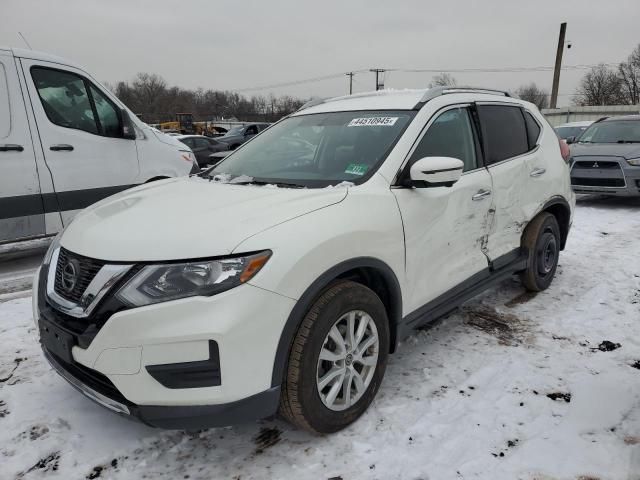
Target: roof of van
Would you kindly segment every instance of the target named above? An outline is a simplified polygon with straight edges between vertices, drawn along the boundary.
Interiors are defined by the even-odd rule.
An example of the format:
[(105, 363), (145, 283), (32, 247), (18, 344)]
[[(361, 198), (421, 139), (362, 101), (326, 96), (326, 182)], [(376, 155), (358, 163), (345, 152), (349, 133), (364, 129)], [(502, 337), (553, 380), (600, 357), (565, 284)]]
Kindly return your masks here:
[(456, 94), (466, 94), (481, 95), (488, 100), (494, 100), (498, 97), (504, 101), (523, 104), (527, 102), (512, 98), (505, 92), (489, 89), (469, 87), (435, 87), (427, 89), (389, 89), (373, 91), (326, 99), (313, 100), (302, 106), (295, 114), (307, 114), (340, 111), (375, 110), (409, 110), (414, 109), (430, 100), (443, 95)]
[(0, 50), (9, 51), (16, 57), (41, 61), (44, 61), (72, 67), (84, 70), (86, 70), (81, 66), (61, 57), (44, 52), (19, 48), (0, 46)]

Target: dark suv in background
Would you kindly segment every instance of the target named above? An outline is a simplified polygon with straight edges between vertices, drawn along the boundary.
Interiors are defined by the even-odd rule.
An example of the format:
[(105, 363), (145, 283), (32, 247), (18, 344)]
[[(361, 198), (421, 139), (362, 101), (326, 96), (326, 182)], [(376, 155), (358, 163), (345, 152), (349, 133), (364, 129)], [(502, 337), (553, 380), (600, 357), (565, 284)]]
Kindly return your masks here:
[(640, 115), (629, 115), (602, 119), (594, 123), (582, 134), (577, 143), (571, 145), (571, 181), (573, 189), (576, 193), (599, 193), (629, 196), (640, 196)]
[(271, 125), (267, 123), (251, 123), (253, 124), (239, 125), (231, 128), (225, 135), (216, 138), (217, 141), (223, 142), (229, 145), (229, 149), (233, 150), (263, 130)]

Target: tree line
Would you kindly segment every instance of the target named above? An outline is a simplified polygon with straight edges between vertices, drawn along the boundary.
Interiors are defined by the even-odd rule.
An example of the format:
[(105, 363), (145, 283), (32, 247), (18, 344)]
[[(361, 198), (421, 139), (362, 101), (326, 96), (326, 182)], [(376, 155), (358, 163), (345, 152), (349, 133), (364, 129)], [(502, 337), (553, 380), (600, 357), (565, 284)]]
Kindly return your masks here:
[[(297, 110), (306, 101), (288, 95), (276, 96), (272, 94), (247, 97), (231, 91), (205, 90), (201, 88), (195, 90), (185, 89), (175, 86), (168, 86), (166, 81), (158, 74), (140, 73), (130, 82), (121, 81), (109, 87), (119, 99), (148, 123), (157, 123), (174, 120), (175, 113), (193, 113), (195, 120), (217, 120), (233, 117), (246, 121), (257, 121), (272, 122)], [(632, 52), (629, 57), (615, 68), (602, 64), (592, 68), (584, 75), (572, 97), (572, 104), (580, 106), (605, 105), (634, 105), (640, 103), (640, 43)], [(519, 87), (512, 92), (514, 96), (533, 103), (540, 109), (549, 107), (549, 92), (532, 82)], [(459, 83), (451, 74), (442, 73), (432, 78), (429, 87), (440, 86), (455, 86)]]
[(271, 94), (267, 96), (258, 95), (247, 97), (230, 91), (206, 90), (200, 88), (195, 90), (185, 89), (175, 86), (168, 86), (167, 82), (158, 74), (138, 73), (132, 82), (120, 81), (113, 85), (106, 84), (114, 94), (135, 113), (139, 115), (146, 123), (156, 123), (175, 120), (175, 113), (193, 113), (195, 121), (213, 121), (234, 117), (246, 121), (272, 122), (297, 110), (306, 102), (288, 95), (278, 96)]

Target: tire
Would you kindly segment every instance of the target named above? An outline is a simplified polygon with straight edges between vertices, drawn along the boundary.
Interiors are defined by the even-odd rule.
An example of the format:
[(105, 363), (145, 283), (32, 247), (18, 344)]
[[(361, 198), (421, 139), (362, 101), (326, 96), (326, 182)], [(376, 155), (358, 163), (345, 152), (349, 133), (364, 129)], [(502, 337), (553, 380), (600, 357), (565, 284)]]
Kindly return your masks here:
[[(370, 289), (358, 283), (343, 280), (332, 284), (319, 295), (301, 323), (292, 344), (285, 380), (282, 388), (279, 411), (282, 416), (295, 425), (314, 433), (333, 433), (346, 427), (359, 418), (373, 401), (385, 372), (389, 349), (389, 325), (385, 308), (379, 297)], [(321, 350), (325, 356), (331, 347), (338, 348), (338, 342), (331, 341), (328, 333), (347, 326), (352, 312), (355, 334), (352, 339), (358, 335), (357, 327), (365, 323), (366, 330), (359, 344), (366, 353), (358, 360), (357, 348), (350, 361), (351, 354), (346, 354), (343, 360), (332, 361), (320, 359)], [(325, 386), (321, 395), (320, 384), (326, 377), (326, 370), (342, 370), (345, 375)], [(332, 408), (328, 407), (331, 388), (337, 383), (339, 391)], [(377, 348), (371, 347), (364, 349), (366, 343), (375, 338), (374, 329), (378, 340)], [(351, 402), (346, 401), (346, 383), (348, 377), (349, 395), (353, 396)], [(356, 383), (354, 371), (359, 369), (358, 378), (365, 381)], [(353, 348), (345, 343), (348, 352)], [(366, 360), (370, 366), (359, 363)]]
[(560, 230), (555, 216), (546, 212), (540, 214), (533, 219), (527, 227), (523, 236), (522, 246), (528, 251), (527, 269), (521, 274), (521, 281), (528, 290), (538, 292), (547, 289), (552, 281), (556, 271), (558, 262), (561, 242)]

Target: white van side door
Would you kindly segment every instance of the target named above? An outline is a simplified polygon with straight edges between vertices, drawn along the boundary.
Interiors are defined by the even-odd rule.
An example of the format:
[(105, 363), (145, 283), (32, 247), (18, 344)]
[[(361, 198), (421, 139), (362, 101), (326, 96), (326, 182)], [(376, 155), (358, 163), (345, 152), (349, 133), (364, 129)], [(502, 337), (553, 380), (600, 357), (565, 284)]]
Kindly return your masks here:
[(20, 59), (40, 137), (42, 150), (53, 180), (57, 202), (64, 224), (68, 224), (76, 212), (106, 197), (139, 183), (139, 165), (135, 140), (122, 138), (123, 118), (120, 105), (111, 95), (104, 91), (83, 71), (59, 64), (28, 59)]
[(46, 234), (44, 210), (32, 140), (24, 103), (19, 83), (14, 57), (10, 51), (0, 50), (0, 242), (10, 241), (33, 237)]

